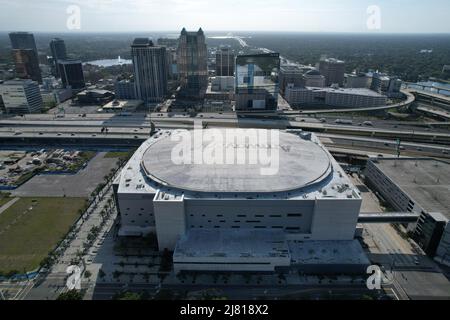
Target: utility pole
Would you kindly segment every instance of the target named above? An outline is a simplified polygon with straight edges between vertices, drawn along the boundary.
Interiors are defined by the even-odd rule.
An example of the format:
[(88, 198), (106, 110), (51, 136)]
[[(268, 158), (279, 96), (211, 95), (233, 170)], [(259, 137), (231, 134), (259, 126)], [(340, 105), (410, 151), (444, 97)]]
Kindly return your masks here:
[(401, 141), (398, 137), (397, 142), (397, 150), (396, 148), (397, 152), (397, 158), (400, 158), (401, 151), (400, 147), (401, 145)]

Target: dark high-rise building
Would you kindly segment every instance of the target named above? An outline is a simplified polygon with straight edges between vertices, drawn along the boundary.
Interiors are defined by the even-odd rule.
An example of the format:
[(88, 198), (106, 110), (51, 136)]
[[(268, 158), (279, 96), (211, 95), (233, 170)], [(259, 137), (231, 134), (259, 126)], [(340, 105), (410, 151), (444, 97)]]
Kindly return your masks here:
[(15, 69), (17, 77), (24, 79), (30, 79), (39, 83), (42, 83), (42, 79), (41, 72), (39, 65), (38, 57), (35, 51), (31, 49), (13, 49), (12, 53), (15, 64)]
[(337, 83), (340, 87), (344, 87), (345, 73), (345, 62), (343, 61), (332, 58), (322, 59), (319, 64), (319, 72), (325, 77), (326, 81), (326, 86), (330, 86)]
[(138, 99), (142, 100), (146, 103), (153, 102), (158, 102), (163, 100), (167, 92), (167, 66), (166, 47), (155, 46), (151, 40), (147, 38), (136, 38), (132, 45), (132, 56), (134, 72), (134, 79), (136, 87), (136, 95)]
[(33, 33), (23, 32), (14, 32), (9, 34), (13, 52), (13, 58), (15, 63), (17, 76), (24, 79), (31, 79), (40, 83), (42, 83), (42, 79), (41, 72), (39, 66), (39, 62), (38, 53)]
[(81, 61), (77, 60), (58, 60), (58, 67), (59, 73), (61, 77), (62, 82), (65, 88), (70, 87), (75, 90), (79, 90), (85, 88), (85, 81)]
[(280, 59), (278, 53), (269, 53), (267, 54), (243, 55), (237, 56), (236, 61), (236, 111), (252, 111), (277, 110), (278, 105), (279, 79)]
[(24, 32), (13, 32), (9, 34), (10, 42), (11, 40), (12, 49), (31, 49), (35, 51), (37, 56), (38, 53), (35, 41), (34, 36), (32, 33)]
[(234, 54), (230, 48), (224, 47), (225, 48), (220, 48), (216, 53), (216, 76), (234, 76), (234, 72), (235, 58)]
[(65, 60), (67, 59), (67, 55), (66, 48), (64, 40), (57, 38), (51, 40), (50, 44), (50, 48), (53, 59), (54, 66), (54, 72), (55, 76), (60, 77), (60, 75), (58, 65), (58, 60)]
[(207, 48), (205, 40), (205, 36), (201, 28), (196, 32), (187, 32), (184, 27), (181, 32), (177, 54), (178, 71), (181, 87), (180, 95), (192, 98), (203, 98), (208, 86), (207, 53)]

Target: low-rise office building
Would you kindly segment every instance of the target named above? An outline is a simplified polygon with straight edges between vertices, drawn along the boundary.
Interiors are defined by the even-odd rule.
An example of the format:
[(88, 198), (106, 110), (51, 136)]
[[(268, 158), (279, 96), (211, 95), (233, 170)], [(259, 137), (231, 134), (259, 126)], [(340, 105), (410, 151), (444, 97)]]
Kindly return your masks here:
[(0, 86), (0, 94), (2, 97), (6, 113), (20, 114), (35, 113), (40, 113), (43, 107), (43, 101), (39, 86), (37, 82), (30, 80), (11, 80), (3, 82)]
[(371, 82), (372, 79), (365, 73), (353, 73), (351, 74), (345, 74), (345, 78), (344, 85), (345, 88), (370, 88)]
[(281, 65), (279, 75), (280, 91), (283, 95), (288, 84), (294, 84), (295, 87), (300, 87), (304, 86), (304, 82), (303, 75), (305, 72), (300, 66), (296, 65)]
[(338, 85), (339, 87), (343, 87), (344, 83), (345, 65), (344, 61), (333, 58), (326, 58), (321, 60), (319, 63), (319, 69), (320, 73), (325, 77), (326, 81), (325, 85), (327, 86)]
[(59, 74), (61, 78), (64, 88), (71, 88), (74, 90), (81, 90), (86, 87), (84, 75), (83, 71), (82, 62), (78, 60), (58, 60), (57, 63), (59, 70)]
[(234, 91), (235, 89), (235, 77), (233, 76), (216, 76), (211, 79), (211, 90), (217, 92), (227, 92)]
[(90, 105), (95, 104), (99, 104), (103, 105), (111, 101), (115, 98), (115, 94), (110, 91), (106, 90), (94, 89), (90, 89), (92, 90), (85, 90), (77, 94), (76, 97), (79, 103), (84, 104)]
[(352, 108), (366, 108), (383, 106), (387, 104), (387, 97), (377, 93), (368, 89), (355, 89), (329, 88), (301, 87), (293, 87), (290, 84), (286, 90), (285, 97), (286, 101), (292, 106), (302, 106), (321, 105), (333, 107)]
[(112, 101), (111, 101), (105, 105), (100, 109), (103, 112), (110, 113), (131, 112), (135, 112), (139, 107), (143, 106), (144, 102), (141, 100), (122, 100), (116, 99)]

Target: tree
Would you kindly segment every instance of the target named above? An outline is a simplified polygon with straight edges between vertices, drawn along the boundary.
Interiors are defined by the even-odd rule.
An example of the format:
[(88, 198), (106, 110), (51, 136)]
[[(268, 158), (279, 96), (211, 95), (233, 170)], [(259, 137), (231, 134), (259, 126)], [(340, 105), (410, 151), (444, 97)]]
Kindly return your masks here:
[(74, 289), (60, 294), (57, 299), (58, 300), (82, 300), (83, 296), (84, 295), (80, 292)]
[(154, 300), (172, 300), (174, 297), (174, 293), (170, 290), (166, 289), (162, 289), (154, 296)]
[(113, 300), (143, 300), (143, 295), (138, 293), (126, 291), (116, 295), (117, 296), (114, 296)]

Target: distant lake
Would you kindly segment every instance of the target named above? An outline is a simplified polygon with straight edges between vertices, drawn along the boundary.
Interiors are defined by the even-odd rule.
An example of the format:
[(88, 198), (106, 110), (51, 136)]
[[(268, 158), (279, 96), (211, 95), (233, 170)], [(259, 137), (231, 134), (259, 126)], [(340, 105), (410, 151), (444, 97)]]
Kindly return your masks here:
[(132, 64), (132, 60), (125, 59), (121, 59), (119, 56), (117, 59), (106, 59), (91, 61), (85, 63), (83, 64), (88, 64), (95, 65), (101, 67), (108, 67), (122, 65), (127, 65)]

